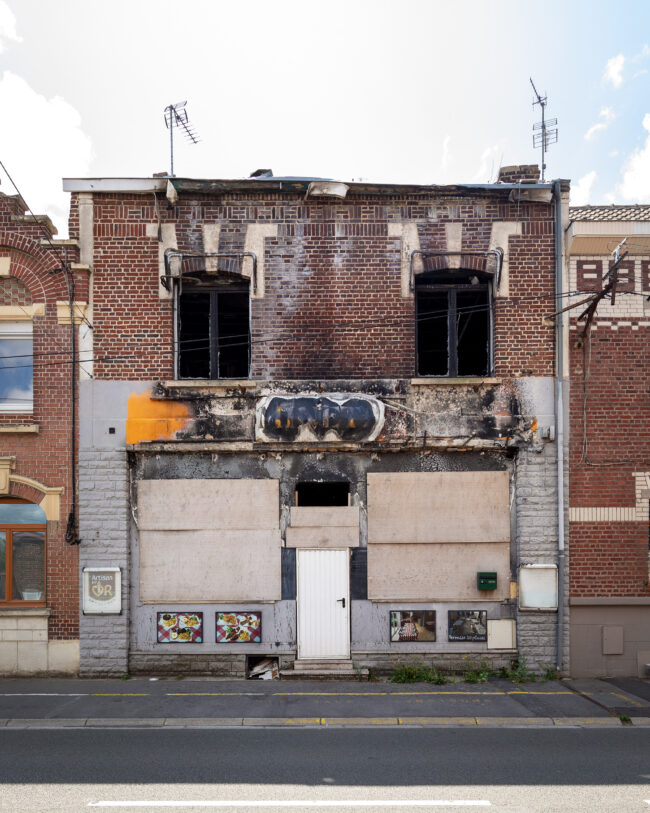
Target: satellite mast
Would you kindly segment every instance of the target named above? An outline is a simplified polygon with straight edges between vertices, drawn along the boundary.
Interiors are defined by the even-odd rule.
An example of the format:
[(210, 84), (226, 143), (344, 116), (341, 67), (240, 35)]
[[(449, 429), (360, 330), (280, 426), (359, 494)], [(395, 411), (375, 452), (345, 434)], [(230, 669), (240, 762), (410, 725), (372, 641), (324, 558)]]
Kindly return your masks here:
[(164, 109), (165, 117), (165, 122), (170, 134), (170, 177), (174, 177), (174, 144), (173, 140), (174, 128), (180, 127), (190, 142), (196, 143), (200, 140), (196, 131), (189, 121), (186, 107), (187, 101), (183, 101), (178, 103), (169, 105)]
[(558, 135), (557, 118), (545, 120), (545, 109), (547, 102), (547, 96), (541, 96), (534, 85), (532, 78), (529, 79), (536, 97), (536, 99), (533, 103), (533, 107), (539, 103), (542, 113), (542, 121), (533, 125), (533, 143), (534, 147), (541, 147), (542, 154), (541, 165), (541, 182), (545, 183), (545, 155), (549, 145), (558, 142)]

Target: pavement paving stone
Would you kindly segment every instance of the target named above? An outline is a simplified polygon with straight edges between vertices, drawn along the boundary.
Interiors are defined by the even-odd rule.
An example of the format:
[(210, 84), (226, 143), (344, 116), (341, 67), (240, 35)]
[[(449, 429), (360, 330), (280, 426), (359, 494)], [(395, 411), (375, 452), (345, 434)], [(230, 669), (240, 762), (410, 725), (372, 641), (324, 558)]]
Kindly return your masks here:
[(650, 717), (635, 717), (630, 719), (633, 726), (650, 726)]
[(14, 728), (18, 727), (23, 728), (45, 728), (84, 727), (86, 722), (85, 718), (37, 718), (35, 719), (9, 719), (7, 722), (7, 727)]
[(552, 719), (556, 726), (577, 726), (582, 727), (591, 726), (618, 727), (622, 725), (620, 719), (612, 716), (608, 717), (556, 717)]
[(168, 718), (164, 720), (164, 727), (240, 727), (243, 723), (243, 718), (239, 717), (235, 718), (209, 718)]
[(151, 718), (123, 717), (121, 718), (88, 718), (86, 721), (86, 727), (113, 727), (117, 726), (128, 727), (163, 727), (165, 718)]
[(260, 718), (250, 718), (243, 718), (242, 722), (243, 726), (278, 726), (287, 727), (310, 726), (321, 726), (321, 717), (303, 718), (262, 717)]
[(502, 727), (531, 726), (553, 726), (553, 720), (549, 717), (519, 717), (515, 718), (509, 717), (477, 717), (477, 725), (480, 727)]
[(398, 717), (399, 725), (410, 726), (476, 726), (476, 717)]

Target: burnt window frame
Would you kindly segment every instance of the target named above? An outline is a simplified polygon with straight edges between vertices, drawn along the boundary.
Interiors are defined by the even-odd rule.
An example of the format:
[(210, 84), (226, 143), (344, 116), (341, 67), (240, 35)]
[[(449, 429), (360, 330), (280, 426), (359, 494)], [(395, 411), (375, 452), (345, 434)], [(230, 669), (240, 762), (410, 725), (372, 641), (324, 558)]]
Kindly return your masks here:
[[(462, 268), (444, 272), (426, 272), (417, 276), (414, 284), (415, 336), (415, 353), (416, 375), (422, 378), (476, 378), (491, 377), (494, 373), (494, 280), (491, 275), (484, 272)], [(482, 373), (459, 373), (458, 368), (457, 291), (485, 291), (487, 295), (487, 334), (486, 338), (487, 358), (486, 372)], [(448, 361), (446, 373), (422, 373), (420, 363), (420, 327), (421, 319), (420, 292), (447, 292), (447, 357)], [(464, 279), (476, 277), (479, 283), (459, 281), (460, 276)]]
[[(235, 284), (220, 285), (212, 284), (186, 284), (182, 286), (175, 286), (175, 350), (174, 357), (175, 379), (180, 381), (195, 380), (204, 380), (209, 381), (250, 379), (251, 375), (252, 355), (252, 316), (250, 284), (243, 284), (239, 282)], [(219, 357), (220, 347), (218, 333), (218, 295), (246, 294), (248, 302), (247, 363), (246, 375), (230, 376), (219, 376)], [(198, 293), (207, 294), (210, 298), (209, 333), (206, 340), (208, 344), (210, 373), (208, 377), (185, 376), (181, 375), (181, 356), (182, 352), (181, 325), (181, 299), (184, 294), (190, 295)]]

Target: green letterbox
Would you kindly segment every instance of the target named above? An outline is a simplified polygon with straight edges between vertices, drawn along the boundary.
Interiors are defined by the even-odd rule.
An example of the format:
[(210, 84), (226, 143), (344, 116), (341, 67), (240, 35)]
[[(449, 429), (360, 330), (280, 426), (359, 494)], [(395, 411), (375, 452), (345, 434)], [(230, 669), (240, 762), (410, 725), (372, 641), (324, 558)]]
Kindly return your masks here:
[(478, 590), (495, 590), (497, 587), (497, 572), (477, 572), (477, 586)]

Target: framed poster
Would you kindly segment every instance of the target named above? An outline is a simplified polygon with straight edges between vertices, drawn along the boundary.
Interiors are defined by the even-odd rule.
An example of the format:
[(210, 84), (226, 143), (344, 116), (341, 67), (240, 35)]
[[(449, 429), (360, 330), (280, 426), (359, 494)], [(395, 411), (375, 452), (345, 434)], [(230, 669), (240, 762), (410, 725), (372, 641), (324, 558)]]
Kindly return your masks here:
[(390, 610), (390, 642), (436, 642), (436, 611), (424, 610)]
[(487, 611), (483, 610), (479, 611), (471, 610), (450, 610), (448, 613), (448, 640), (453, 641), (476, 642), (487, 642)]
[(203, 643), (203, 612), (186, 611), (181, 613), (168, 611), (157, 612), (157, 643)]
[(216, 643), (261, 643), (261, 612), (216, 612)]

